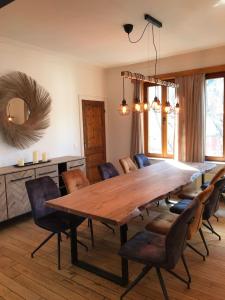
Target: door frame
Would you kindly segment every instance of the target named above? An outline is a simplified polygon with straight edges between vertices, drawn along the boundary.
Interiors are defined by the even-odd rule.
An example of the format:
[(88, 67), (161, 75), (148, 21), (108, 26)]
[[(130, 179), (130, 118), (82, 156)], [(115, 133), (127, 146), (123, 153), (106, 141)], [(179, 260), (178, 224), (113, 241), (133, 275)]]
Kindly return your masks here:
[(85, 155), (84, 146), (84, 142), (83, 125), (83, 121), (82, 104), (82, 100), (96, 101), (103, 102), (104, 102), (105, 112), (105, 136), (106, 156), (106, 160), (107, 162), (108, 154), (108, 115), (107, 102), (107, 98), (102, 96), (78, 95), (79, 116), (80, 134), (80, 148), (81, 156), (85, 157), (83, 156)]

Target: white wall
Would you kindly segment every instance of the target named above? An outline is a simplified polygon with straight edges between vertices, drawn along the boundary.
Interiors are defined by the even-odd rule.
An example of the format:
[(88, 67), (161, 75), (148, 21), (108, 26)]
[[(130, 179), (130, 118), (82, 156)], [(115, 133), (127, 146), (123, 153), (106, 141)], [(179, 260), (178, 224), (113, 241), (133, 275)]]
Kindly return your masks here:
[[(121, 116), (118, 112), (118, 107), (122, 99), (122, 82), (121, 71), (130, 71), (144, 74), (145, 75), (149, 75), (153, 74), (153, 62), (147, 62), (143, 63), (107, 69), (106, 74), (106, 87), (107, 95), (109, 116), (108, 114), (109, 129), (108, 133), (110, 138), (109, 143), (109, 154), (108, 159), (114, 163), (119, 168), (118, 159), (124, 156), (129, 155), (130, 151), (131, 125), (131, 116)], [(175, 56), (161, 59), (159, 65), (159, 74), (162, 74), (187, 70), (198, 68), (225, 64), (225, 47), (220, 47), (218, 48), (212, 49)], [(133, 87), (130, 82), (130, 80), (126, 80), (126, 93), (125, 97), (129, 104), (131, 103), (133, 94)]]
[(24, 157), (26, 161), (32, 160), (32, 150), (47, 151), (50, 157), (55, 157), (65, 155), (80, 155), (82, 147), (80, 139), (79, 97), (86, 96), (90, 99), (105, 100), (104, 75), (104, 69), (75, 61), (69, 57), (64, 57), (59, 54), (27, 45), (18, 43), (12, 41), (0, 40), (0, 76), (15, 70), (23, 72), (32, 77), (50, 93), (52, 100), (51, 123), (50, 127), (46, 130), (43, 138), (38, 142), (27, 149), (23, 150), (18, 150), (10, 146), (5, 143), (2, 136), (0, 136), (0, 166), (15, 164), (18, 158)]

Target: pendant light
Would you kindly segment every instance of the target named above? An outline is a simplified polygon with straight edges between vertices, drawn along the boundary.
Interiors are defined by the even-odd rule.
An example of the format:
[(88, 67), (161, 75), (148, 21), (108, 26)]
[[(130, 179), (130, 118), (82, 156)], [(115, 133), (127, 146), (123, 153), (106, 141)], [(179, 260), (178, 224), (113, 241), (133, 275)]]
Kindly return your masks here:
[(125, 81), (124, 83), (125, 78), (123, 76), (123, 99), (119, 107), (119, 109), (118, 109), (120, 114), (124, 116), (125, 115), (129, 115), (130, 111), (129, 107), (125, 99)]
[(143, 107), (141, 102), (140, 101), (138, 87), (138, 81), (136, 78), (135, 85), (135, 102), (133, 107), (133, 111), (136, 112), (141, 113), (143, 111)]
[[(134, 111), (142, 112), (151, 109), (156, 112), (160, 112), (162, 108), (161, 102), (157, 94), (157, 86), (164, 86), (168, 88), (172, 87), (176, 89), (180, 86), (173, 82), (162, 80), (157, 77), (158, 52), (156, 45), (155, 40), (154, 26), (160, 28), (162, 27), (162, 23), (153, 17), (145, 13), (144, 18), (147, 22), (147, 23), (139, 38), (136, 40), (131, 39), (130, 35), (133, 30), (134, 26), (133, 24), (124, 24), (123, 26), (124, 30), (127, 34), (130, 43), (138, 43), (143, 37), (147, 28), (151, 23), (152, 27), (152, 40), (155, 52), (155, 69), (154, 76), (145, 76), (141, 74), (137, 73), (133, 73), (128, 71), (121, 72), (121, 75), (132, 80), (138, 77), (140, 81), (144, 82), (148, 82), (155, 85), (155, 96), (150, 105), (147, 100), (143, 103), (139, 101), (135, 102)], [(170, 101), (167, 100), (164, 108), (164, 112), (168, 114), (175, 111), (177, 114), (179, 111), (179, 104), (178, 100), (175, 107), (171, 105)]]

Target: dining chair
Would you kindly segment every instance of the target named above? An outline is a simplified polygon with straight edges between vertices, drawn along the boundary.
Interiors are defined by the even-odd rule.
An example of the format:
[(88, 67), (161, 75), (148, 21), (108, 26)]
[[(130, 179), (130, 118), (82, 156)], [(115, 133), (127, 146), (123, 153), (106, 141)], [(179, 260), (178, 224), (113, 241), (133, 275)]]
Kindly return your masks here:
[(136, 154), (134, 156), (134, 160), (139, 169), (143, 168), (144, 167), (150, 166), (151, 165), (150, 161), (148, 157), (141, 153)]
[(103, 181), (104, 180), (109, 179), (115, 177), (115, 176), (119, 176), (119, 173), (113, 164), (109, 162), (105, 162), (107, 163), (100, 164), (98, 165), (98, 169), (101, 177)]
[[(68, 237), (69, 235), (66, 231), (69, 229), (78, 227), (85, 219), (85, 218), (68, 213), (55, 210), (55, 209), (47, 207), (45, 204), (46, 201), (60, 197), (60, 192), (55, 182), (50, 177), (46, 176), (47, 177), (43, 177), (28, 181), (25, 183), (32, 210), (32, 214), (35, 224), (43, 229), (51, 232), (51, 234), (32, 252), (31, 257), (33, 258), (35, 253), (51, 239), (55, 235), (57, 235), (57, 241), (58, 263), (58, 269), (61, 269), (60, 259), (60, 250), (61, 234), (64, 233)], [(79, 243), (87, 249), (87, 246), (82, 243), (78, 241)]]
[[(66, 171), (62, 173), (62, 177), (68, 194), (72, 193), (77, 190), (85, 187), (90, 185), (89, 181), (83, 172), (79, 169), (73, 169), (75, 170)], [(94, 247), (94, 241), (93, 226), (92, 219), (90, 218), (88, 218), (88, 225), (90, 228), (91, 237), (92, 247)]]
[[(166, 235), (164, 235), (148, 231), (143, 231), (138, 233), (122, 246), (119, 252), (119, 255), (129, 260), (143, 264), (144, 266), (142, 271), (128, 287), (125, 292), (121, 295), (120, 300), (153, 268), (155, 268), (165, 300), (169, 299), (166, 287), (161, 273), (161, 269), (164, 269), (172, 275), (186, 284), (188, 288), (190, 288), (191, 278), (183, 252), (186, 246), (186, 236), (189, 225), (192, 221), (197, 205), (197, 199), (195, 199), (177, 219), (172, 225)], [(185, 279), (176, 273), (173, 270), (181, 257), (188, 279)]]
[[(218, 204), (220, 200), (221, 196), (222, 193), (225, 187), (225, 177), (223, 178), (218, 180), (214, 185), (214, 189), (205, 206), (203, 214), (203, 221), (205, 221), (209, 224), (207, 224), (203, 222), (203, 226), (207, 228), (221, 240), (221, 236), (216, 232), (212, 225), (210, 221), (210, 218), (215, 215), (215, 214), (218, 209)], [(180, 214), (189, 204), (192, 200), (190, 199), (185, 199), (187, 200), (182, 200), (180, 201), (170, 208), (170, 211), (176, 214)]]
[[(90, 185), (89, 181), (83, 171), (79, 169), (75, 169), (73, 170), (66, 171), (62, 173), (62, 177), (66, 187), (68, 193), (71, 193), (77, 190), (85, 187)], [(93, 223), (91, 218), (88, 218), (88, 226), (90, 227), (91, 239), (93, 248), (94, 246), (94, 240), (93, 227)], [(114, 233), (115, 233), (115, 230), (110, 225), (106, 224), (108, 223), (100, 222), (108, 228)]]
[[(193, 222), (189, 225), (187, 235), (187, 240), (192, 240), (196, 233), (199, 232), (204, 245), (208, 256), (209, 252), (201, 227), (202, 227), (202, 218), (205, 206), (209, 198), (213, 191), (214, 187), (213, 185), (209, 185), (205, 190), (201, 192), (194, 198), (197, 203), (196, 210), (195, 210)], [(163, 213), (160, 214), (154, 218), (146, 225), (146, 229), (150, 231), (166, 235), (169, 231), (172, 225), (176, 220), (178, 216), (174, 212), (171, 208), (171, 212)], [(187, 243), (187, 246), (199, 255), (205, 260), (205, 255), (203, 254), (191, 244)], [(188, 200), (187, 204), (185, 208), (194, 200)]]
[(133, 171), (136, 171), (138, 168), (137, 167), (130, 157), (126, 157), (119, 159), (120, 164), (125, 174), (129, 173)]
[(179, 198), (186, 199), (192, 199), (197, 196), (200, 192), (206, 188), (211, 184), (213, 184), (213, 185), (221, 178), (225, 175), (225, 167), (223, 167), (215, 174), (211, 180), (211, 181), (206, 182), (203, 184), (202, 184), (200, 188), (193, 188), (193, 186), (192, 185), (182, 189), (180, 193), (178, 195)]

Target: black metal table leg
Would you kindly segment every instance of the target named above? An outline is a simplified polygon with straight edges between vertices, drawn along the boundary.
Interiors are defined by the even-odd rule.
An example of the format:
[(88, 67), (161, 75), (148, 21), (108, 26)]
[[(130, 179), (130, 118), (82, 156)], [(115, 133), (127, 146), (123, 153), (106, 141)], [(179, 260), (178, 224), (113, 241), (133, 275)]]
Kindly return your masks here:
[[(71, 263), (87, 271), (104, 278), (122, 286), (126, 286), (128, 283), (129, 273), (128, 266), (128, 262), (125, 258), (121, 258), (121, 276), (112, 273), (84, 261), (79, 260), (78, 256), (77, 241), (77, 232), (76, 228), (72, 228), (71, 231)], [(120, 240), (122, 246), (127, 240), (127, 225), (125, 224), (120, 227)]]
[(205, 182), (205, 175), (204, 172), (201, 176), (202, 186)]
[[(128, 284), (129, 278), (128, 260), (124, 258), (121, 258), (122, 277), (122, 286), (126, 286)], [(127, 232), (128, 228), (126, 224), (120, 227), (120, 238), (121, 246), (127, 242)]]

